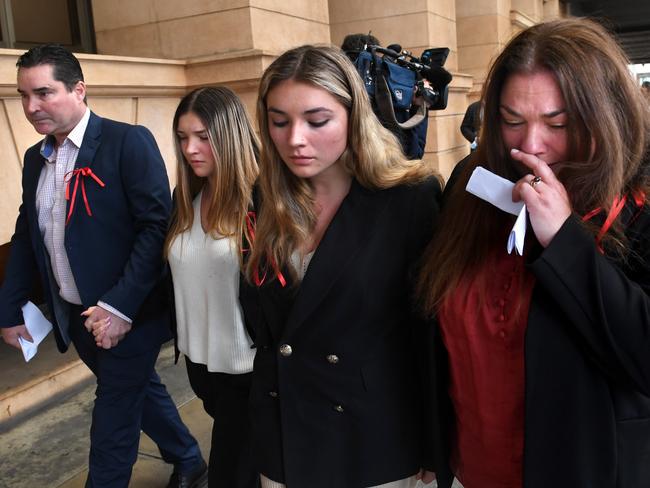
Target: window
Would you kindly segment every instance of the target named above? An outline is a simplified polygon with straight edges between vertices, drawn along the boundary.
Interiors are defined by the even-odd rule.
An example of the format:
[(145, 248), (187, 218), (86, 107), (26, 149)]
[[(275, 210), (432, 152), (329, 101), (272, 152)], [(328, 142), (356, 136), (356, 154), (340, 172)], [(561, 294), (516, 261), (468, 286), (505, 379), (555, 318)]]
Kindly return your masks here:
[(90, 0), (0, 0), (0, 47), (26, 49), (44, 43), (58, 43), (75, 52), (95, 52), (94, 33), (92, 26), (92, 17)]

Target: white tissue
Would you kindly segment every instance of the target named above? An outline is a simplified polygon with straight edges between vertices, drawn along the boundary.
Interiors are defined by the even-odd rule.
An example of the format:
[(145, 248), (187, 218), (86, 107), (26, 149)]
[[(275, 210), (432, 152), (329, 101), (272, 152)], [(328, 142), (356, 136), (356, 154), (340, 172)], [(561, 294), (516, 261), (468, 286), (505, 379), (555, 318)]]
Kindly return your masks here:
[(516, 202), (512, 201), (512, 191), (514, 183), (491, 172), (478, 165), (474, 170), (466, 186), (467, 191), (508, 213), (518, 216), (516, 221), (509, 235), (507, 245), (507, 250), (509, 254), (516, 248), (518, 255), (523, 255), (523, 249), (526, 231), (526, 205), (522, 202)]

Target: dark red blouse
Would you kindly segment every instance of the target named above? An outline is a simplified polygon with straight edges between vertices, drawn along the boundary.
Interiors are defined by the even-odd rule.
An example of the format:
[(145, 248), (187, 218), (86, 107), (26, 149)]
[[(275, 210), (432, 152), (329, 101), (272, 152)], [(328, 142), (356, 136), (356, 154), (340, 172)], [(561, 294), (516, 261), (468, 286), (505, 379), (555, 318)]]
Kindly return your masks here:
[[(522, 257), (506, 254), (504, 249), (503, 255), (489, 265), (485, 265), (479, 274), (461, 282), (456, 291), (450, 294), (439, 311), (439, 319), (443, 340), (449, 354), (451, 380), (450, 393), (456, 415), (455, 441), (452, 462), (456, 475), (466, 488), (522, 488), (524, 426), (524, 336), (534, 281), (534, 276), (527, 271)], [(486, 289), (489, 293), (481, 295), (478, 291)]]

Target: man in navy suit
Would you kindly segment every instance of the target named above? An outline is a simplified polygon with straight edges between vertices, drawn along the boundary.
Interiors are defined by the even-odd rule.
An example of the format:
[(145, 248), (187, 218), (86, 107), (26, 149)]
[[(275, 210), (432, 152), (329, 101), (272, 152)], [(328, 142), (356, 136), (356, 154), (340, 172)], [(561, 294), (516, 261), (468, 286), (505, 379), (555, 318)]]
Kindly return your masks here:
[(162, 343), (170, 338), (167, 305), (161, 283), (163, 246), (171, 204), (166, 170), (153, 136), (147, 129), (98, 117), (86, 106), (86, 87), (78, 60), (62, 46), (48, 45), (32, 48), (18, 59), (18, 89), (27, 119), (45, 139), (25, 152), (22, 182), (23, 193), (4, 282), (0, 291), (0, 330), (5, 342), (19, 349), (19, 337), (30, 340), (21, 310), (38, 275), (54, 322), (54, 334), (61, 353), (72, 341), (80, 357), (97, 377), (96, 399), (92, 415), (89, 472), (86, 487), (127, 487), (136, 458), (141, 429), (157, 443), (163, 459), (175, 466), (168, 487), (199, 487), (206, 481), (206, 467), (197, 444), (181, 420), (173, 402), (153, 367)]

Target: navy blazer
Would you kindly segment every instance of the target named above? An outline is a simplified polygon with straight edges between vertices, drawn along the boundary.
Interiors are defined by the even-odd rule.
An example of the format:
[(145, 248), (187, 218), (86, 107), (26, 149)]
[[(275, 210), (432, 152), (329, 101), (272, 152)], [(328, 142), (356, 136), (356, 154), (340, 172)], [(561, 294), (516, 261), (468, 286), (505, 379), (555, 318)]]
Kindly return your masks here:
[(421, 436), (423, 431), (422, 402), (418, 348), (424, 349), (425, 344), (416, 340), (421, 325), (412, 312), (412, 273), (428, 241), (437, 217), (440, 185), (432, 180), (423, 184), (373, 191), (364, 188), (355, 181), (332, 221), (314, 254), (304, 279), (299, 286), (281, 287), (276, 278), (258, 287), (243, 282), (240, 288), (240, 298), (247, 322), (255, 328), (257, 345), (251, 394), (252, 431), (255, 467), (270, 478), (285, 482), (289, 487), (346, 488), (370, 486), (405, 478), (417, 472), (425, 461)]
[[(77, 191), (73, 212), (65, 231), (65, 248), (83, 307), (90, 307), (102, 300), (132, 319), (134, 327), (113, 351), (129, 354), (159, 345), (170, 337), (164, 289), (159, 286), (162, 269), (162, 249), (171, 207), (170, 191), (165, 166), (153, 136), (146, 128), (101, 118), (92, 112), (74, 168), (89, 167), (106, 186), (102, 187), (89, 177), (85, 177), (85, 188), (92, 215), (87, 214), (81, 190)], [(58, 298), (58, 286), (49, 279), (51, 269), (38, 223), (36, 204), (36, 192), (41, 171), (46, 162), (40, 153), (41, 142), (26, 150), (22, 181), (23, 192), (4, 282), (0, 292), (0, 326), (9, 327), (24, 323), (21, 307), (28, 299), (36, 275), (40, 276), (50, 310)], [(68, 345), (67, 324), (59, 324), (53, 316), (58, 349), (65, 351)], [(68, 200), (66, 214), (72, 204)]]

